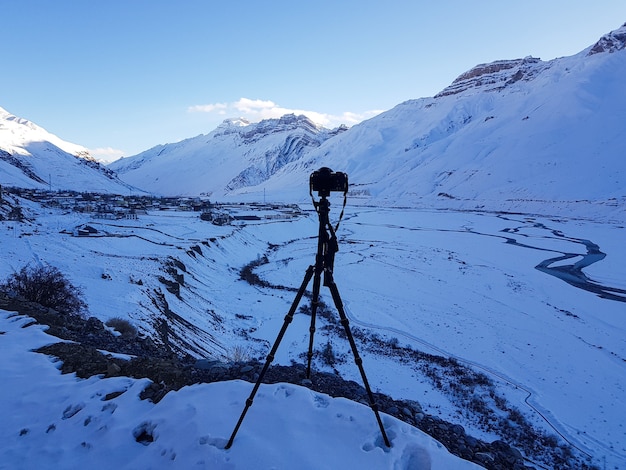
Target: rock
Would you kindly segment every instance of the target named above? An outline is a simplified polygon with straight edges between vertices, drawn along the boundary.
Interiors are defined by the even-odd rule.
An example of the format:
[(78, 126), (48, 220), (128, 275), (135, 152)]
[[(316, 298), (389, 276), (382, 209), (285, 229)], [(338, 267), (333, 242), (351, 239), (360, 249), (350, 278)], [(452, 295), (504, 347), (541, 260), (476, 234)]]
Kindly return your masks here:
[(194, 366), (196, 368), (204, 370), (209, 370), (212, 368), (216, 361), (211, 361), (207, 359), (199, 359), (195, 361)]
[(472, 448), (476, 447), (478, 443), (478, 440), (475, 438), (471, 436), (467, 436), (466, 434), (465, 438), (465, 442), (467, 446), (467, 447)]
[(626, 47), (626, 25), (623, 25), (620, 29), (611, 32), (605, 35), (592, 47), (588, 53), (589, 56), (600, 53), (613, 53), (621, 50)]
[(451, 428), (451, 432), (456, 435), (465, 435), (465, 430), (462, 426), (458, 424), (454, 424)]
[(111, 377), (119, 375), (121, 371), (121, 367), (117, 364), (114, 362), (110, 362), (107, 366), (107, 376)]
[(514, 447), (510, 447), (510, 451), (512, 455), (517, 460), (523, 460), (524, 458), (522, 454), (518, 449)]
[(478, 463), (488, 464), (493, 463), (495, 459), (493, 455), (491, 453), (487, 452), (478, 452), (474, 454), (475, 461), (480, 462)]
[(220, 363), (213, 363), (209, 369), (210, 372), (214, 374), (220, 374), (222, 375), (229, 370), (228, 366), (226, 364)]

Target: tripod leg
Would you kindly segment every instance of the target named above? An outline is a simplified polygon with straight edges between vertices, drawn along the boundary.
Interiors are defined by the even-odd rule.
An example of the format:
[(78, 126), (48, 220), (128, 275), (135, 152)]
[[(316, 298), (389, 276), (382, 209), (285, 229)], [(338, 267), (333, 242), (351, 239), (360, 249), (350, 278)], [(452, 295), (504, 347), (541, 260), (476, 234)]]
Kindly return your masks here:
[(306, 379), (310, 378), (311, 364), (313, 354), (314, 334), (316, 330), (315, 324), (316, 322), (316, 315), (319, 304), (319, 296), (321, 281), (321, 267), (316, 265), (313, 283), (313, 293), (311, 303), (311, 321), (309, 331), (310, 331), (309, 344), (307, 358)]
[(325, 285), (330, 289), (333, 300), (340, 317), (341, 322), (345, 330), (347, 336), (354, 356), (355, 362), (358, 367), (369, 399), (370, 407), (374, 413), (386, 446), (391, 448), (391, 445), (385, 430), (378, 410), (378, 406), (375, 402), (371, 389), (362, 364), (362, 360), (359, 356), (355, 341), (350, 329), (349, 324), (338, 289), (332, 275), (332, 271), (325, 270)]
[(302, 283), (295, 297), (290, 309), (285, 317), (283, 325), (267, 358), (263, 368), (249, 397), (246, 401), (245, 406), (225, 448), (226, 449), (230, 448), (248, 410), (252, 404), (255, 396), (270, 365), (274, 358), (276, 352), (289, 324), (293, 319), (294, 314), (309, 283), (313, 275), (315, 266), (311, 265), (306, 272)]

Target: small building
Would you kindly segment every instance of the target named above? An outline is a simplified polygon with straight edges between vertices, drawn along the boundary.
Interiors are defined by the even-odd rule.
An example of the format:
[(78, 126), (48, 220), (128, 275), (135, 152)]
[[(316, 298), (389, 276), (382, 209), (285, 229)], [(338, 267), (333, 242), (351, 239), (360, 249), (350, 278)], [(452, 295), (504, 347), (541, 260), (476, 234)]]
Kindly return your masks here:
[(89, 236), (94, 235), (98, 233), (98, 230), (93, 227), (89, 225), (84, 225), (77, 228), (75, 234), (77, 236)]

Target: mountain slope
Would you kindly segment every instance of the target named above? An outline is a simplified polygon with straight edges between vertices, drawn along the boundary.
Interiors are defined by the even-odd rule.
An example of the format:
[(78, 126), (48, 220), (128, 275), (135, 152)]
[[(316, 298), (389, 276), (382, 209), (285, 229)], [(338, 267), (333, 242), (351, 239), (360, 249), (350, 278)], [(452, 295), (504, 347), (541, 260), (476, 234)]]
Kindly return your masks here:
[(434, 97), (408, 101), (330, 140), (303, 159), (284, 168), (274, 180), (263, 185), (270, 190), (301, 185), (300, 193), (305, 194), (302, 183), (309, 172), (317, 167), (326, 166), (349, 173), (352, 191), (375, 203), (440, 205), (473, 208), (479, 206), (510, 209), (539, 202), (557, 203), (585, 200), (601, 201), (618, 206), (626, 201), (626, 138), (626, 88), (622, 85), (626, 72), (626, 27), (622, 27), (579, 54), (546, 62), (531, 58), (483, 64), (462, 75), (450, 86)]
[(108, 192), (126, 194), (130, 187), (119, 180), (114, 173), (91, 158), (88, 151), (85, 147), (67, 142), (29, 121), (15, 116), (0, 107), (0, 184), (24, 188), (43, 189), (57, 189), (83, 191)]
[(129, 158), (118, 160), (108, 167), (117, 172), (124, 181), (160, 194), (173, 195), (221, 195), (234, 190), (262, 183), (287, 164), (298, 159), (344, 128), (331, 131), (317, 126), (305, 116), (286, 115), (279, 119), (271, 119), (252, 124), (244, 120), (227, 120), (213, 132), (173, 144), (161, 145)]

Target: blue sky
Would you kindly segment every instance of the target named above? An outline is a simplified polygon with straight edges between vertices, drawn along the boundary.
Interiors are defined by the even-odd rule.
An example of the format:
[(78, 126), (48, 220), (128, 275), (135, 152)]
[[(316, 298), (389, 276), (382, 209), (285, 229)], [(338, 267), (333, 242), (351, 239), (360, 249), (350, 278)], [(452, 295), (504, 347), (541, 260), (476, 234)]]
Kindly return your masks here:
[(2, 23), (0, 62), (0, 107), (37, 124), (65, 140), (88, 147), (96, 157), (110, 159), (133, 155), (156, 145), (208, 133), (228, 117), (242, 117), (254, 121), (291, 112), (306, 114), (326, 126), (351, 125), (409, 99), (432, 96), (476, 64), (533, 55), (544, 60), (575, 54), (626, 22), (625, 0), (597, 0), (589, 3), (566, 0), (526, 0), (522, 2), (487, 0), (445, 0), (422, 2), (415, 0), (274, 1), (144, 0), (73, 1), (69, 0), (0, 0)]

